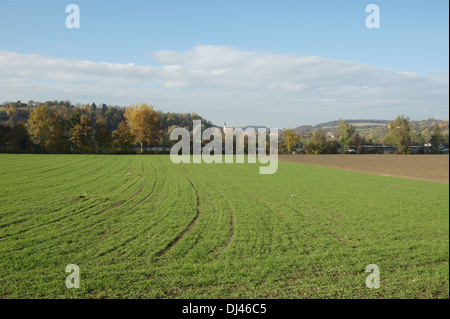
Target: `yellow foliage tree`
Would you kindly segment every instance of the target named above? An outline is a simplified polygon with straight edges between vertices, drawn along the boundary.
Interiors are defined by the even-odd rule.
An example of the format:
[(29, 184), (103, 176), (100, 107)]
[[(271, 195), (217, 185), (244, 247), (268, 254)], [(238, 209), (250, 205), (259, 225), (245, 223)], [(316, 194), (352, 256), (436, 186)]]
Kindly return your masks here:
[(161, 122), (158, 113), (154, 110), (152, 105), (142, 104), (140, 106), (134, 105), (126, 109), (124, 114), (129, 130), (141, 147), (141, 152), (142, 154), (144, 145), (149, 145), (156, 144), (159, 140), (161, 136)]
[(27, 128), (33, 142), (34, 143), (42, 147), (43, 151), (59, 152), (63, 152), (66, 142), (64, 139), (64, 124), (60, 117), (57, 113), (51, 113), (47, 107), (42, 106), (37, 108), (31, 113), (27, 124)]
[(92, 141), (92, 137), (93, 131), (92, 126), (92, 122), (87, 116), (83, 114), (80, 119), (80, 123), (75, 125), (72, 132), (71, 140), (75, 145), (78, 151), (82, 153), (93, 153)]
[(119, 146), (122, 152), (129, 152), (131, 148), (134, 144), (135, 142), (135, 138), (130, 131), (125, 121), (121, 121), (123, 122), (120, 122), (117, 128), (113, 133), (116, 145)]
[(291, 154), (294, 149), (298, 147), (300, 141), (298, 136), (293, 129), (286, 129), (285, 127), (285, 137), (284, 142), (283, 144), (288, 154)]

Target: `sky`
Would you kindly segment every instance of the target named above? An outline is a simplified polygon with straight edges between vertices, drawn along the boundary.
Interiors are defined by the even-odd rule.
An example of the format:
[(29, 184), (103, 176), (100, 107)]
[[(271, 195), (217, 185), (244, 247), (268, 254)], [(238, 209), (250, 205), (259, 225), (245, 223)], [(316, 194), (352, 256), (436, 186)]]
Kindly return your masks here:
[[(146, 1), (98, 0), (94, 1), (66, 0), (42, 1), (0, 0), (0, 101), (22, 101), (69, 100), (73, 103), (103, 103), (122, 106), (145, 103), (165, 112), (196, 112), (219, 126), (226, 122), (228, 126), (261, 125), (280, 128), (319, 123), (339, 119), (392, 119), (401, 114), (416, 120), (431, 118), (449, 119), (449, 1), (385, 0), (183, 0)], [(80, 28), (66, 28), (66, 7), (74, 3), (80, 8)], [(366, 28), (366, 6), (376, 4), (380, 9), (380, 28)]]

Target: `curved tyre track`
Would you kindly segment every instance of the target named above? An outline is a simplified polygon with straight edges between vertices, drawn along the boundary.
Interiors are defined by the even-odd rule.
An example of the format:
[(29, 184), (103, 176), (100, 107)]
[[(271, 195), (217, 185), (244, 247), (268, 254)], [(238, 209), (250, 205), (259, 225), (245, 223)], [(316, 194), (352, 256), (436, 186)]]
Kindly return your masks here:
[[(110, 206), (103, 209), (90, 215), (86, 216), (85, 220), (91, 219), (93, 217), (98, 216), (104, 213), (117, 208), (128, 202), (140, 194), (144, 189), (150, 182), (152, 179), (151, 177), (131, 196), (125, 200), (119, 201)], [(67, 218), (75, 216), (87, 211), (101, 204), (100, 202), (79, 211), (74, 214), (66, 215), (61, 217), (56, 220), (53, 220), (22, 231), (19, 233), (9, 234), (0, 238), (21, 234), (32, 230), (38, 228), (46, 226), (58, 222)], [(158, 175), (157, 171), (153, 165), (151, 164), (155, 171), (155, 184), (154, 182), (151, 192), (131, 208), (135, 208), (147, 199), (152, 195), (158, 182)], [(106, 222), (109, 219), (105, 219), (94, 222), (91, 224), (83, 227), (83, 230), (85, 230)], [(71, 235), (79, 231), (81, 229), (72, 229), (64, 234), (59, 236), (59, 238), (63, 238)], [(128, 209), (113, 217), (117, 217), (122, 215), (130, 211), (132, 209)], [(142, 180), (142, 177), (135, 182), (126, 189), (128, 189)], [(145, 175), (144, 169), (142, 176), (146, 176)]]
[(228, 207), (230, 214), (230, 228), (228, 237), (226, 241), (222, 246), (218, 247), (215, 248), (213, 252), (215, 255), (219, 256), (223, 253), (224, 253), (228, 246), (230, 245), (235, 233), (234, 216), (234, 210), (228, 200), (223, 193), (223, 192), (219, 191), (216, 187), (212, 186), (209, 182), (205, 182), (210, 188), (215, 190), (216, 193), (220, 194), (220, 195), (226, 203)]
[(155, 261), (159, 262), (161, 258), (169, 251), (180, 241), (184, 238), (186, 234), (190, 232), (195, 225), (201, 213), (200, 206), (199, 208), (200, 203), (200, 199), (199, 194), (197, 189), (192, 182), (188, 177), (186, 177), (195, 191), (197, 200), (196, 209), (196, 214), (188, 226), (175, 238), (162, 250), (155, 254)]
[[(76, 216), (81, 214), (89, 210), (94, 208), (103, 203), (104, 202), (99, 202), (84, 208), (71, 214), (67, 214), (63, 216), (53, 220), (43, 223), (36, 225), (13, 234), (7, 234), (4, 236), (0, 237), (0, 239), (16, 235), (20, 235), (27, 232), (59, 222), (68, 218)], [(139, 194), (147, 184), (144, 184), (139, 190), (126, 200), (117, 202), (110, 206), (96, 213), (90, 215), (85, 218), (87, 219), (96, 216), (120, 206), (129, 200), (133, 198)], [(128, 189), (139, 182), (143, 178), (144, 174), (141, 177), (125, 189), (124, 191)], [(89, 174), (90, 176), (93, 173), (89, 172), (82, 176)], [(94, 172), (94, 173), (99, 171), (98, 167)], [(106, 165), (102, 165), (100, 168), (106, 167)], [(53, 211), (57, 213), (57, 210)]]

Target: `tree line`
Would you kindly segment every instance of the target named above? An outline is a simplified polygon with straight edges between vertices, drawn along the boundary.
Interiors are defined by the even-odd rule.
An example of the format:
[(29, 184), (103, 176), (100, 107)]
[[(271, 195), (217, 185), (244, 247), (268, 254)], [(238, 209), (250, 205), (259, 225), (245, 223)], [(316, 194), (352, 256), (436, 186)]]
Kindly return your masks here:
[[(180, 126), (192, 132), (193, 120), (201, 120), (202, 130), (215, 125), (195, 113), (167, 113), (156, 111), (152, 105), (143, 104), (126, 107), (90, 104), (74, 105), (69, 101), (23, 102), (8, 102), (0, 106), (0, 152), (67, 153), (128, 153), (143, 152), (147, 146), (156, 146), (169, 147), (177, 141), (170, 141), (170, 132)], [(279, 154), (299, 153), (316, 154), (330, 154), (354, 152), (371, 152), (362, 146), (374, 142), (372, 138), (362, 135), (350, 122), (339, 119), (335, 132), (327, 132), (323, 126), (306, 135), (298, 134), (292, 129), (284, 129), (279, 136)], [(409, 118), (403, 116), (399, 116), (388, 124), (387, 132), (376, 142), (396, 148), (397, 152), (403, 154), (412, 153), (412, 145), (421, 145), (419, 152), (440, 153), (440, 147), (449, 143), (448, 129), (444, 132), (440, 126), (435, 124), (430, 128), (417, 128), (413, 130)], [(247, 140), (245, 140), (245, 149), (247, 149)]]
[(38, 102), (30, 101), (26, 104), (19, 101), (6, 103), (1, 106), (0, 119), (0, 152), (65, 153), (126, 153), (143, 152), (146, 146), (168, 146), (172, 144), (169, 137), (172, 130), (177, 127), (183, 127), (192, 131), (193, 120), (201, 120), (203, 128), (212, 127), (213, 124), (195, 113), (167, 113), (156, 111), (152, 105), (143, 104), (139, 105), (134, 105), (124, 108), (117, 106), (110, 106), (103, 104), (98, 107), (94, 102), (90, 105), (73, 105), (68, 101), (56, 101)]
[[(289, 154), (299, 152), (303, 152), (309, 154), (328, 154), (347, 153), (351, 151), (363, 153), (366, 152), (379, 152), (377, 148), (366, 150), (363, 146), (367, 144), (373, 144), (373, 141), (360, 134), (351, 123), (339, 119), (335, 134), (331, 134), (321, 127), (306, 135), (297, 134), (293, 129), (285, 129), (279, 148), (279, 153), (284, 154)], [(382, 137), (380, 142), (384, 145), (394, 147), (399, 154), (408, 154), (413, 152), (412, 147), (415, 144), (418, 148), (417, 153), (432, 153), (436, 154), (441, 153), (440, 147), (449, 145), (449, 135), (448, 130), (444, 131), (438, 124), (433, 124), (431, 130), (424, 128), (413, 130), (409, 119), (410, 118), (400, 115), (397, 118), (389, 123), (387, 133)]]

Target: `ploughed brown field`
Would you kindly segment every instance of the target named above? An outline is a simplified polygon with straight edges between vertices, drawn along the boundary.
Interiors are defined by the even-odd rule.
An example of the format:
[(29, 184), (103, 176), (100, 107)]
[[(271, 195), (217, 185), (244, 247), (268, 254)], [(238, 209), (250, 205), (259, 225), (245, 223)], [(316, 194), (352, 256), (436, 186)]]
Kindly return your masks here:
[(445, 183), (449, 183), (449, 155), (367, 155), (354, 154), (350, 155), (279, 155), (279, 160), (334, 168), (373, 174), (406, 178)]

